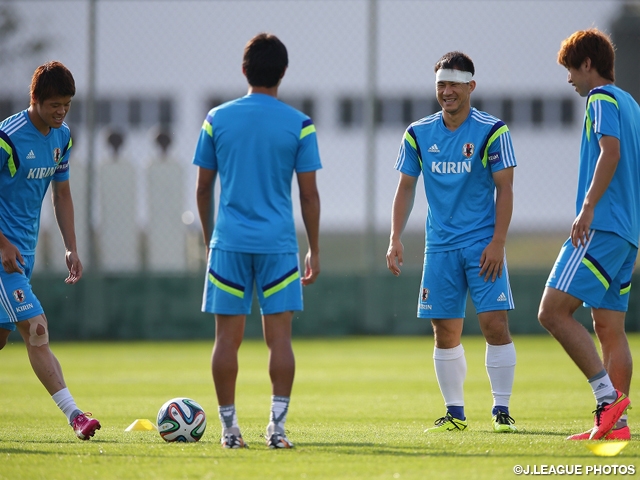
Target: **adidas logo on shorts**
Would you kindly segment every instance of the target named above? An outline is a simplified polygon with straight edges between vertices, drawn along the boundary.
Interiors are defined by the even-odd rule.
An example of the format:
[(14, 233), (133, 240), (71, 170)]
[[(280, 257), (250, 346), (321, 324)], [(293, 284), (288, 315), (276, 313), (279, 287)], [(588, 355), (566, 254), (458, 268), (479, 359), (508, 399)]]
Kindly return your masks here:
[(503, 291), (497, 299), (497, 301), (502, 302), (507, 301), (507, 298)]

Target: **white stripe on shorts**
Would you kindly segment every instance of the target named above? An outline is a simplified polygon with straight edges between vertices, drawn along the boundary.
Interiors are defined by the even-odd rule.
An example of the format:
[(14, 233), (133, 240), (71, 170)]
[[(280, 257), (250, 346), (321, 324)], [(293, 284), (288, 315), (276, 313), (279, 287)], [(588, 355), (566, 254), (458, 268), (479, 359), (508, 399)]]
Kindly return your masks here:
[(503, 259), (504, 269), (506, 273), (506, 277), (507, 283), (509, 290), (508, 303), (509, 301), (509, 309), (515, 309), (515, 306), (512, 293), (510, 284), (510, 280), (508, 272), (507, 259), (506, 254), (506, 250), (505, 248)]
[(10, 323), (17, 323), (18, 319), (12, 307), (11, 302), (7, 294), (3, 283), (0, 278), (0, 304), (4, 309), (9, 317)]
[(585, 246), (581, 245), (575, 248), (560, 277), (557, 284), (557, 289), (566, 293), (586, 253), (589, 246), (595, 235), (595, 230), (589, 230), (589, 238)]

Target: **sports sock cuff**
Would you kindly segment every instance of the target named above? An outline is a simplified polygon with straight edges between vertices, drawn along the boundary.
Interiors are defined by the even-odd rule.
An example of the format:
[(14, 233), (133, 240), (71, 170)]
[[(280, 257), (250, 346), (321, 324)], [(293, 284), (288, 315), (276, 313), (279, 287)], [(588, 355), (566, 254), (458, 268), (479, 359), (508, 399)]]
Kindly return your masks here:
[(277, 402), (290, 403), (290, 397), (278, 396), (273, 395), (272, 398), (272, 402)]
[(464, 356), (464, 349), (461, 343), (460, 345), (449, 349), (443, 349), (435, 347), (434, 348), (433, 358), (436, 360), (454, 360), (463, 356)]
[(219, 413), (219, 418), (222, 425), (223, 429), (228, 429), (234, 427), (238, 427), (238, 423), (237, 416), (235, 408), (235, 403), (230, 405), (222, 405), (218, 407)]
[(67, 388), (63, 388), (57, 392), (51, 397), (58, 407), (65, 415), (70, 423), (71, 423), (77, 412), (82, 413), (78, 408), (72, 396)]
[(457, 419), (462, 420), (464, 421), (466, 418), (464, 412), (464, 406), (456, 405), (447, 405), (447, 412), (453, 417)]
[(56, 403), (70, 396), (70, 392), (69, 392), (68, 388), (63, 388), (57, 392), (52, 395), (52, 398)]
[(489, 367), (512, 367), (516, 365), (516, 353), (514, 344), (512, 342), (504, 345), (494, 345), (486, 344), (485, 366)]
[(500, 405), (494, 405), (492, 409), (492, 415), (496, 415), (499, 411), (507, 414), (508, 416), (509, 414), (509, 408), (508, 406)]
[(589, 384), (590, 383), (600, 379), (606, 376), (607, 374), (606, 369), (604, 369), (592, 377), (588, 379)]

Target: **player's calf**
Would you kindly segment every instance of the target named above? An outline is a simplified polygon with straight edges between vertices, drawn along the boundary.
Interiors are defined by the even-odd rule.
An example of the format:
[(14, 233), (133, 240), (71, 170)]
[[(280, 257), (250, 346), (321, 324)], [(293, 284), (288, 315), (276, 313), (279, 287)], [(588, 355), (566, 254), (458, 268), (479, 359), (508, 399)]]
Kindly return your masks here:
[(10, 336), (11, 331), (8, 330), (3, 328), (0, 328), (0, 350), (4, 348), (7, 343), (8, 339), (9, 334)]

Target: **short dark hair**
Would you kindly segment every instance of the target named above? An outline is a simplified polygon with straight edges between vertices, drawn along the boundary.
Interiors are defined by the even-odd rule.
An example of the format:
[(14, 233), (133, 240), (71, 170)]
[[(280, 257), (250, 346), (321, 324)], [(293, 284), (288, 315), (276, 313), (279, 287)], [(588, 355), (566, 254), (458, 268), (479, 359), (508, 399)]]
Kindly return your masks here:
[(454, 69), (466, 72), (470, 72), (473, 76), (476, 73), (472, 59), (467, 55), (459, 51), (453, 51), (445, 54), (436, 62), (434, 69), (436, 73), (441, 69)]
[(57, 61), (50, 61), (38, 67), (33, 74), (30, 89), (31, 103), (41, 103), (51, 98), (58, 96), (74, 96), (76, 92), (75, 82), (72, 74), (63, 64)]
[(248, 83), (252, 86), (269, 88), (278, 85), (288, 65), (288, 55), (286, 47), (275, 35), (267, 33), (260, 33), (251, 39), (245, 46), (243, 58), (243, 67)]
[(615, 82), (615, 77), (614, 73), (615, 51), (614, 46), (611, 40), (607, 35), (596, 28), (578, 31), (563, 41), (557, 59), (558, 63), (566, 68), (574, 68), (578, 70), (587, 57), (591, 60), (591, 65), (595, 67), (599, 75), (603, 78)]

